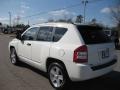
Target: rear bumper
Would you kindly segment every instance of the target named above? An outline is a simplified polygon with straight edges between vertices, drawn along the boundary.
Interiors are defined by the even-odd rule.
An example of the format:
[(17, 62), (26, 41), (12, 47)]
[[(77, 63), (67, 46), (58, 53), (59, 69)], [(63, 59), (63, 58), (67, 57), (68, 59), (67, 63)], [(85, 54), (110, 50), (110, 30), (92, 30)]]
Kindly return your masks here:
[(116, 65), (117, 60), (115, 59), (107, 63), (97, 66), (92, 66), (92, 67), (89, 65), (83, 65), (77, 64), (76, 69), (75, 68), (74, 66), (75, 71), (76, 70), (75, 72), (74, 70), (74, 74), (71, 75), (70, 78), (72, 81), (81, 81), (90, 79), (98, 77), (108, 73), (111, 72)]
[(117, 61), (116, 59), (113, 60), (107, 63), (100, 65), (91, 67), (92, 70), (94, 71), (102, 69), (110, 66), (115, 64)]

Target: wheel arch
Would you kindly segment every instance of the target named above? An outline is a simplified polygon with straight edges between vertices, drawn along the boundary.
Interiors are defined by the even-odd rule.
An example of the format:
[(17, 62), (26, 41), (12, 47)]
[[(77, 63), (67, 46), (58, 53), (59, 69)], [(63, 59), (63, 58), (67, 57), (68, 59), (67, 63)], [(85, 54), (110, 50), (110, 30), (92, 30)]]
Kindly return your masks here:
[(11, 45), (10, 47), (10, 51), (12, 48), (16, 48), (15, 47)]
[(69, 79), (69, 76), (65, 65), (64, 62), (63, 62), (60, 60), (55, 58), (49, 57), (48, 59), (47, 57), (46, 64), (46, 69), (48, 73), (48, 68), (50, 64), (54, 62), (59, 64), (62, 65), (65, 70), (68, 77)]
[(10, 51), (13, 47), (16, 51), (17, 53), (18, 51), (17, 46), (15, 45), (10, 45), (9, 48)]

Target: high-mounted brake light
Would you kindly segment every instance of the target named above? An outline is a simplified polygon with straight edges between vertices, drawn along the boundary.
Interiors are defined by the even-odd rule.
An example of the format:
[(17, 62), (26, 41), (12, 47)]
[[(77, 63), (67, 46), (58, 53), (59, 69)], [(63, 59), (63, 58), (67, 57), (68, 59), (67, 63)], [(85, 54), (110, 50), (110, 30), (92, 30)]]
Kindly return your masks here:
[(88, 46), (85, 45), (81, 46), (76, 49), (75, 49), (73, 57), (73, 62), (80, 63), (84, 63), (88, 62), (88, 52), (87, 47)]

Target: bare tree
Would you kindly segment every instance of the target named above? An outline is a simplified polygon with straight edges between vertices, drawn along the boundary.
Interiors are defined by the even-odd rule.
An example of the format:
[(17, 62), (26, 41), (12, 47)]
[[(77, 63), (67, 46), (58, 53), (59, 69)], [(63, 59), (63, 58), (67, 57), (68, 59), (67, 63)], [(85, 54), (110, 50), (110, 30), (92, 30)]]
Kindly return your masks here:
[(2, 23), (0, 21), (0, 26), (2, 26)]
[(72, 23), (72, 18), (70, 18), (66, 21), (69, 23)]
[(94, 18), (91, 20), (91, 24), (96, 24), (97, 22), (98, 21)]
[(112, 16), (118, 25), (120, 24), (120, 6), (112, 8), (111, 7), (111, 12)]
[(115, 43), (118, 43), (116, 45), (118, 46), (120, 34), (120, 0), (115, 0), (117, 1), (115, 6), (111, 7), (111, 14), (116, 23), (116, 29), (115, 27), (116, 33), (117, 34), (114, 34), (115, 39)]
[(115, 6), (111, 7), (111, 14), (113, 18), (119, 27), (120, 25), (120, 0), (117, 1)]
[(52, 18), (48, 19), (48, 22), (54, 22), (54, 19), (50, 19)]
[(83, 21), (83, 16), (82, 15), (78, 15), (76, 18), (76, 21), (74, 22), (78, 23), (82, 23)]

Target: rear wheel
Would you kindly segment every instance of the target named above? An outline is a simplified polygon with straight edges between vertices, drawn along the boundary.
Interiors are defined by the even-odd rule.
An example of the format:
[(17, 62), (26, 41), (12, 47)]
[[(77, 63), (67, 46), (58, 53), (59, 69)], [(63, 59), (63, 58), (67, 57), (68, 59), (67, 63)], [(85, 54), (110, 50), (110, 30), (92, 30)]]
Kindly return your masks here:
[(49, 66), (48, 70), (49, 80), (52, 86), (56, 89), (60, 90), (66, 87), (67, 81), (67, 76), (65, 70), (62, 65), (61, 65), (57, 63), (51, 63)]
[(18, 65), (19, 61), (17, 56), (15, 48), (11, 48), (10, 51), (10, 59), (12, 64), (17, 65)]

